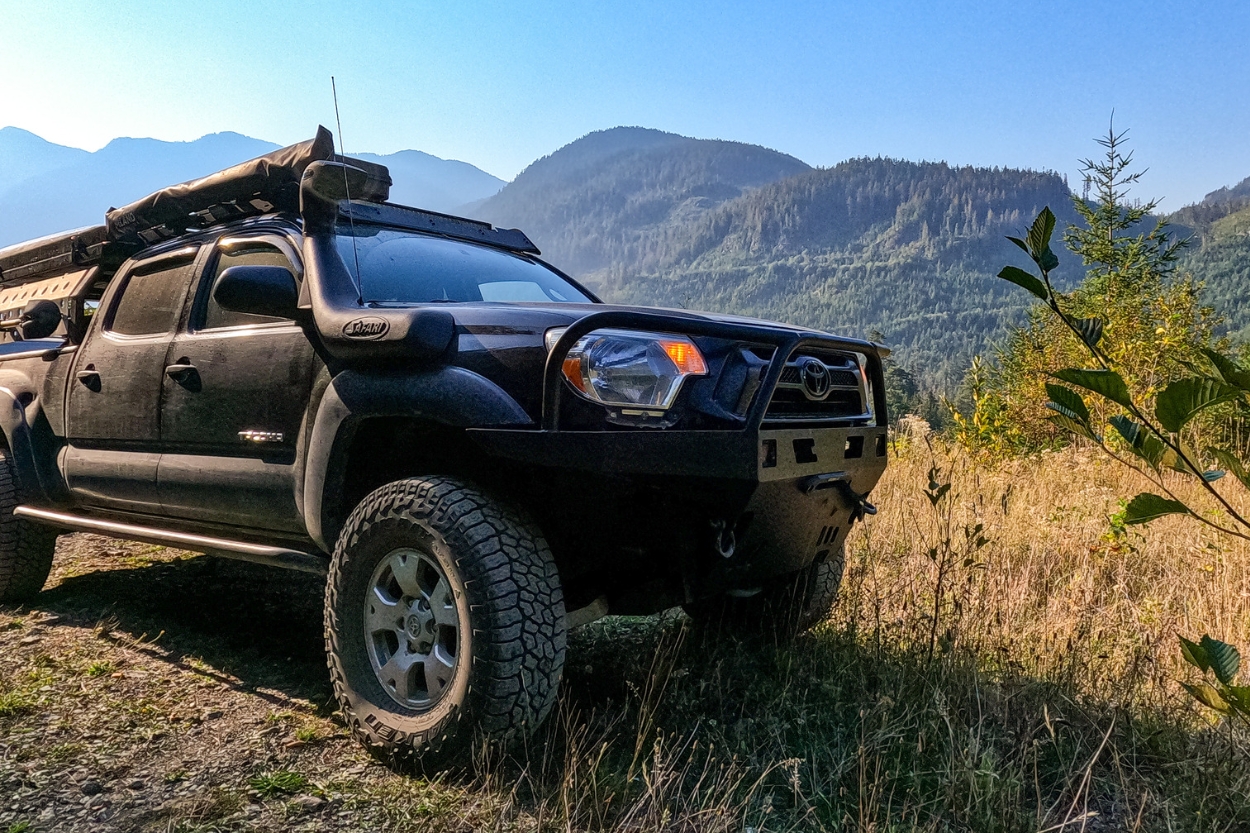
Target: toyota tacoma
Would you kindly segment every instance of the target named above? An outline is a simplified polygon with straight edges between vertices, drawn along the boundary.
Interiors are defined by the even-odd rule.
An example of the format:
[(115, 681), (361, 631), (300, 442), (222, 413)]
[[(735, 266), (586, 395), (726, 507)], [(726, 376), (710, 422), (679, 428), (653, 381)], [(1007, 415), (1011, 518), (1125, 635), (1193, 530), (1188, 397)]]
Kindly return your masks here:
[(643, 615), (682, 605), (691, 616), (747, 627), (802, 631), (827, 613), (841, 576), (843, 542), (887, 463), (882, 346), (796, 327), (722, 315), (608, 305), (545, 261), (523, 232), (389, 203), (387, 168), (335, 154), (331, 135), (322, 128), (316, 138), (108, 211), (102, 225), (0, 249), (0, 603), (28, 600), (43, 588), (58, 534), (85, 531), (326, 575), (324, 634), (333, 687), (352, 733), (387, 761), (436, 769), (465, 760), (477, 738), (505, 743), (535, 729), (553, 706), (565, 658), (567, 630), (609, 613)]

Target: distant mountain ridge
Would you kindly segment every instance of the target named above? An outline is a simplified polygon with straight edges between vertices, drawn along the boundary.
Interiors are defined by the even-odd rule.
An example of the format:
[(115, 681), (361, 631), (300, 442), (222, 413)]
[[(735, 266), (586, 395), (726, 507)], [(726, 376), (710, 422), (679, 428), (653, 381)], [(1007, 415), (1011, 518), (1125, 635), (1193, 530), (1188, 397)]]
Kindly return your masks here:
[[(1015, 254), (1003, 237), (1018, 233), (1048, 204), (1063, 223), (1076, 221), (1067, 185), (1058, 174), (1020, 170), (965, 167), (877, 158), (857, 159), (771, 183), (724, 204), (672, 235), (635, 268), (608, 269), (582, 277), (608, 300), (748, 313), (861, 337), (880, 331), (919, 376), (936, 385), (956, 379), (972, 354), (984, 351), (988, 342), (1021, 317), (1029, 299), (994, 276)], [(1070, 270), (1058, 279), (1076, 277)]]
[[(54, 144), (30, 132), (14, 127), (2, 127), (0, 131), (0, 177), (10, 183), (15, 183), (40, 174), (66, 167), (88, 156), (89, 151)], [(0, 184), (0, 191), (5, 187)]]
[[(203, 176), (275, 149), (279, 145), (230, 132), (210, 134), (190, 142), (170, 142), (152, 139), (118, 138), (94, 153), (50, 143), (27, 131), (10, 127), (0, 129), (0, 246), (82, 226), (100, 223), (107, 208), (126, 204), (166, 186)], [(504, 186), (504, 182), (466, 163), (443, 159), (418, 151), (402, 151), (390, 155), (356, 154), (389, 166), (393, 177), (392, 200), (448, 213), (465, 203), (490, 196)]]
[(1223, 187), (1207, 194), (1202, 201), (1182, 208), (1168, 217), (1170, 223), (1190, 229), (1202, 231), (1222, 218), (1246, 208), (1250, 207), (1250, 176), (1236, 185), (1229, 187)]
[(500, 226), (522, 228), (552, 262), (576, 274), (647, 262), (652, 254), (664, 248), (669, 237), (723, 203), (769, 183), (809, 171), (810, 166), (791, 156), (758, 146), (726, 141), (695, 139), (643, 128), (621, 127), (590, 134), (531, 164), (500, 192), (477, 207), (474, 215)]
[(417, 150), (403, 150), (391, 154), (353, 153), (353, 157), (386, 165), (390, 171), (393, 182), (389, 198), (392, 202), (445, 213), (456, 213), (463, 205), (492, 196), (506, 185), (504, 181), (466, 162), (445, 159)]

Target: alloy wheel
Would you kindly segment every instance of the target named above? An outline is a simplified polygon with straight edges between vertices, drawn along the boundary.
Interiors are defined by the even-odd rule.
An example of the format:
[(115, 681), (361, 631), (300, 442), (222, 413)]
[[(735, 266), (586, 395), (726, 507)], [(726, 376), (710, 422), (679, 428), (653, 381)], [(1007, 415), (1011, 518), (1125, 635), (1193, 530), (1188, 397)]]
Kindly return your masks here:
[(369, 583), (364, 611), (364, 629), (370, 662), (381, 686), (394, 701), (405, 708), (424, 711), (434, 706), (455, 678), (458, 666), (457, 654), (462, 623), (451, 584), (434, 555), (413, 549), (402, 548), (391, 551), (377, 566)]

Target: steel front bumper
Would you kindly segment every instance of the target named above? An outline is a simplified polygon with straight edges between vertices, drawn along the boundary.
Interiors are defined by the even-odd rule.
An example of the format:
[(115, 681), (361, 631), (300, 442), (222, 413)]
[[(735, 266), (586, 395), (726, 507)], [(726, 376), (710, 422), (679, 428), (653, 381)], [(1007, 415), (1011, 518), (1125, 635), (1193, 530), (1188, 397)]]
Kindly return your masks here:
[[(666, 504), (701, 536), (705, 531), (707, 546), (697, 550), (700, 574), (710, 583), (726, 586), (746, 586), (768, 577), (794, 571), (827, 556), (839, 546), (855, 520), (871, 508), (866, 499), (886, 467), (886, 428), (862, 426), (734, 432), (631, 431), (613, 432), (550, 432), (504, 429), (474, 429), (468, 433), (489, 456), (547, 470), (553, 479), (571, 474), (631, 481), (668, 497)], [(622, 505), (609, 497), (601, 500), (595, 512), (611, 516)]]
[(873, 427), (760, 431), (758, 481), (744, 514), (750, 520), (740, 546), (742, 579), (752, 575), (788, 573), (827, 557), (841, 545), (852, 524), (865, 514), (876, 513), (868, 498), (886, 466), (886, 428)]

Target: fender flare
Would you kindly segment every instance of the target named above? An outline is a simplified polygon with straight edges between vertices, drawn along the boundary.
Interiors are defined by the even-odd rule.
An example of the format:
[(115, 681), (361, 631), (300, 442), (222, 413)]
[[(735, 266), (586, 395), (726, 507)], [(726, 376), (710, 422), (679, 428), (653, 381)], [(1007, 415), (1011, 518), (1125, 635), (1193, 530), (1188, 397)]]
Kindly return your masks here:
[(319, 403), (309, 436), (303, 483), (303, 510), (306, 529), (316, 545), (326, 552), (333, 552), (338, 521), (331, 517), (325, 498), (326, 488), (341, 488), (347, 454), (360, 422), (373, 417), (404, 416), (455, 428), (484, 427), (521, 427), (534, 425), (530, 415), (501, 387), (481, 375), (461, 367), (447, 366), (426, 371), (402, 372), (344, 370), (333, 377)]
[(57, 466), (57, 450), (60, 444), (42, 407), (40, 386), (24, 373), (16, 370), (0, 370), (0, 427), (20, 482), (29, 497), (51, 505), (63, 504), (69, 500), (68, 488)]

